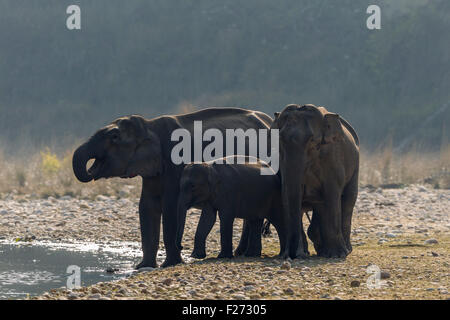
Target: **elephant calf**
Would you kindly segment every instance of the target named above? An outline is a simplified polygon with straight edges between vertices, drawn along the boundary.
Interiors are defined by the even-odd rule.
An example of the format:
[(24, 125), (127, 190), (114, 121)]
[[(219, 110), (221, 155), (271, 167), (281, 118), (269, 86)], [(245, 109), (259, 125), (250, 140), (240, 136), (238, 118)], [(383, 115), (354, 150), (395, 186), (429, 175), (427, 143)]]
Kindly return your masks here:
[[(180, 182), (180, 194), (178, 200), (178, 213), (180, 219), (184, 219), (188, 209), (192, 207), (202, 208), (202, 212), (195, 236), (195, 243), (192, 257), (201, 258), (206, 257), (205, 246), (205, 241), (215, 222), (217, 210), (220, 217), (221, 251), (217, 258), (229, 258), (233, 257), (232, 246), (233, 223), (235, 218), (244, 218), (244, 230), (235, 255), (261, 256), (261, 228), (265, 217), (274, 225), (278, 233), (280, 241), (280, 253), (284, 250), (287, 237), (285, 220), (282, 215), (280, 181), (278, 175), (261, 175), (261, 168), (270, 168), (267, 164), (255, 158), (253, 163), (249, 163), (250, 157), (245, 157), (245, 164), (238, 164), (237, 159), (242, 156), (230, 156), (222, 159), (224, 164), (220, 164), (213, 162), (191, 163), (184, 168)], [(226, 162), (230, 158), (234, 158), (234, 163)]]

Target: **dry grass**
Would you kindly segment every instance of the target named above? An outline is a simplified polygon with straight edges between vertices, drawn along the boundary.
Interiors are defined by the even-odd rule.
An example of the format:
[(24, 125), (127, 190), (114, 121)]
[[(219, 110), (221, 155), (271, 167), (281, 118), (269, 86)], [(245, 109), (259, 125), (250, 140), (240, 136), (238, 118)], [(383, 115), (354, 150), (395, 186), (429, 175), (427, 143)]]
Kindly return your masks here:
[(405, 184), (424, 183), (433, 185), (433, 187), (446, 189), (450, 188), (450, 146), (442, 146), (439, 152), (422, 153), (416, 150), (412, 150), (403, 154), (397, 154), (393, 152), (392, 147), (386, 147), (373, 153), (361, 152), (360, 180), (360, 185), (367, 185), (379, 186), (388, 185), (396, 185), (400, 186)]
[(90, 199), (94, 198), (98, 195), (102, 195), (122, 197), (138, 197), (140, 194), (140, 179), (121, 179), (117, 178), (84, 184), (77, 181), (72, 170), (72, 152), (67, 152), (61, 155), (56, 155), (47, 149), (37, 154), (26, 158), (14, 159), (9, 159), (0, 153), (0, 165), (2, 169), (0, 172), (0, 194), (2, 198), (11, 193), (16, 194), (28, 194), (35, 197), (44, 198), (51, 196), (58, 198), (66, 195), (83, 198)]
[[(0, 193), (3, 197), (10, 193), (33, 195), (37, 197), (59, 197), (67, 195), (85, 198), (93, 198), (99, 194), (120, 197), (139, 197), (140, 187), (140, 179), (111, 179), (85, 184), (79, 183), (73, 175), (71, 164), (72, 151), (57, 155), (47, 149), (31, 156), (11, 159), (0, 153)], [(362, 151), (361, 158), (360, 185), (382, 186), (387, 184), (398, 185), (417, 183), (426, 183), (431, 184), (436, 188), (450, 188), (450, 147), (445, 145), (440, 152), (430, 153), (422, 153), (414, 151), (399, 155), (394, 153), (390, 147), (371, 153)]]

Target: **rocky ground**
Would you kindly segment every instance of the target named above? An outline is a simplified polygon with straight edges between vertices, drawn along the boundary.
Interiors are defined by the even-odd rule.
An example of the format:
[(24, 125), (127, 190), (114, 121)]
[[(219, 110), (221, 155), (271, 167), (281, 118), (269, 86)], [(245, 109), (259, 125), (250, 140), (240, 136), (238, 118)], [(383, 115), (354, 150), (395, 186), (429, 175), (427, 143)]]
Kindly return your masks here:
[[(395, 189), (361, 188), (354, 214), (352, 232), (353, 252), (345, 259), (325, 259), (317, 257), (310, 242), (311, 259), (284, 262), (273, 257), (278, 253), (278, 241), (275, 231), (271, 237), (263, 239), (263, 258), (214, 259), (219, 251), (218, 221), (210, 234), (207, 244), (208, 257), (204, 260), (193, 260), (181, 265), (164, 269), (147, 270), (125, 279), (102, 283), (74, 290), (55, 289), (36, 298), (39, 299), (449, 299), (450, 269), (450, 190), (434, 189), (428, 186), (413, 185)], [(101, 243), (120, 240), (129, 241), (140, 241), (137, 200), (99, 196), (94, 200), (85, 200), (69, 197), (41, 199), (35, 199), (30, 196), (6, 195), (0, 201), (0, 239), (41, 240), (64, 241), (86, 240)], [(185, 254), (189, 254), (193, 246), (193, 238), (199, 215), (199, 211), (192, 211), (188, 217), (183, 245)], [(237, 220), (235, 224), (234, 239), (236, 247), (240, 235), (241, 221)], [(381, 279), (375, 281), (376, 270), (380, 271)], [(305, 218), (305, 228), (309, 224)]]

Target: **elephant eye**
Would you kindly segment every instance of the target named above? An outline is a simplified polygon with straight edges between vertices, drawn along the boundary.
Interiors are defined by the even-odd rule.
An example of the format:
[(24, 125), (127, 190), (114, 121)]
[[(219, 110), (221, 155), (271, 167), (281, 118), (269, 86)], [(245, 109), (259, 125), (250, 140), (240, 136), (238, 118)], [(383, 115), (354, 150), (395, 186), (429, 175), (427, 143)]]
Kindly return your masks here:
[(120, 134), (119, 130), (112, 130), (110, 134), (110, 138), (113, 143), (115, 143), (119, 142), (120, 138)]

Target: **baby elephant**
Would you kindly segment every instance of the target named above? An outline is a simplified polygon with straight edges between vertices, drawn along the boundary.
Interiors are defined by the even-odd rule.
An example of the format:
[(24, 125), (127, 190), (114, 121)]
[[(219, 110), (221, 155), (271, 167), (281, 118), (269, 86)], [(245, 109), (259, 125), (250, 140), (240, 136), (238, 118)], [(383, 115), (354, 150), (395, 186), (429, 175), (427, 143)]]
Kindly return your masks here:
[[(223, 164), (216, 163), (218, 160), (203, 163), (191, 163), (185, 167), (180, 182), (180, 194), (178, 200), (178, 213), (181, 220), (186, 215), (186, 211), (192, 207), (201, 208), (202, 212), (195, 236), (195, 243), (192, 257), (201, 258), (206, 257), (205, 241), (216, 220), (216, 214), (218, 210), (220, 221), (221, 245), (221, 251), (217, 258), (229, 258), (233, 257), (232, 246), (233, 223), (235, 218), (245, 219), (242, 236), (235, 255), (261, 256), (261, 228), (265, 217), (274, 225), (278, 233), (280, 242), (280, 256), (286, 247), (287, 233), (287, 223), (282, 214), (280, 183), (279, 177), (273, 171), (273, 175), (261, 175), (261, 168), (267, 168), (271, 170), (269, 165), (255, 158), (240, 156), (230, 156), (219, 160), (223, 162)], [(245, 164), (237, 164), (238, 157), (241, 161), (245, 160)], [(177, 236), (182, 237), (182, 227)]]

